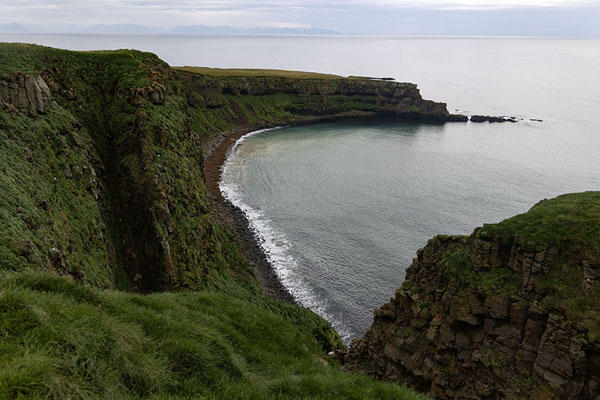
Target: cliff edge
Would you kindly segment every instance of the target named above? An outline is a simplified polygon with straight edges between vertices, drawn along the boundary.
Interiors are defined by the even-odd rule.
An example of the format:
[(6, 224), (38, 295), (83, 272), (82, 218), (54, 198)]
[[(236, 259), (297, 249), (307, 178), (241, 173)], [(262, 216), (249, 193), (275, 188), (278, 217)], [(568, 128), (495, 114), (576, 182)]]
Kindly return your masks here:
[(471, 236), (436, 236), (420, 251), (407, 271), (405, 282), (388, 304), (375, 311), (373, 323), (364, 337), (355, 341), (345, 358), (345, 369), (404, 384), (438, 398), (483, 399), (597, 399), (600, 394), (600, 289), (598, 282), (600, 266), (600, 191), (566, 195), (538, 203), (529, 212), (495, 224), (476, 229)]

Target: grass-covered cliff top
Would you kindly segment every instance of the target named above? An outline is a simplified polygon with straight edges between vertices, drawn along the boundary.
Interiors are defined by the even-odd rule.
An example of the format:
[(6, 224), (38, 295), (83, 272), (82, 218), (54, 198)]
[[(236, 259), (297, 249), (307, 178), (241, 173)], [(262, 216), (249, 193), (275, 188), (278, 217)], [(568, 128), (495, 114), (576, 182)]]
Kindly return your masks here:
[(179, 70), (217, 77), (283, 77), (301, 79), (339, 79), (343, 77), (337, 75), (309, 72), (272, 69), (226, 69), (220, 68), (198, 67), (184, 66), (182, 67), (173, 67), (174, 69)]
[(97, 73), (102, 72), (108, 78), (114, 78), (118, 77), (121, 82), (133, 87), (140, 87), (149, 83), (148, 68), (152, 66), (167, 67), (166, 63), (151, 53), (134, 50), (98, 51), (71, 51), (36, 45), (20, 43), (0, 43), (0, 76), (14, 73), (37, 74), (45, 70), (60, 67), (63, 74), (72, 73), (74, 78), (90, 79), (93, 72)]
[(485, 224), (478, 234), (483, 238), (494, 238), (504, 241), (511, 241), (515, 239), (520, 245), (532, 250), (541, 250), (552, 247), (560, 248), (573, 253), (577, 253), (584, 257), (589, 257), (589, 261), (600, 261), (600, 192), (586, 192), (582, 193), (566, 194), (552, 199), (543, 200), (536, 204), (526, 213), (518, 215), (496, 224)]
[[(564, 195), (540, 201), (526, 213), (510, 218), (497, 224), (488, 224), (483, 226), (478, 233), (480, 238), (499, 241), (505, 244), (516, 244), (526, 251), (543, 252), (552, 249), (558, 250), (558, 257), (554, 259), (547, 272), (542, 272), (535, 282), (535, 290), (544, 294), (542, 302), (551, 308), (562, 310), (569, 319), (587, 331), (588, 337), (592, 340), (600, 340), (600, 285), (598, 281), (600, 265), (600, 192), (585, 192)], [(516, 287), (522, 282), (517, 277)]]

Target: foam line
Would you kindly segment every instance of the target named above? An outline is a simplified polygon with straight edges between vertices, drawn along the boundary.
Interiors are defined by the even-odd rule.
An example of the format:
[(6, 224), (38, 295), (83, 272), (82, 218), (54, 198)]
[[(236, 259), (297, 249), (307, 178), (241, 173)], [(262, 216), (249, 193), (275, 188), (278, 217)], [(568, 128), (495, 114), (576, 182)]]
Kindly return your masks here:
[(279, 232), (272, 226), (272, 222), (262, 210), (255, 209), (243, 201), (243, 197), (240, 187), (236, 182), (235, 167), (241, 163), (235, 163), (240, 156), (239, 147), (247, 138), (284, 127), (270, 128), (251, 132), (239, 138), (233, 146), (229, 155), (222, 168), (222, 174), (219, 187), (224, 198), (240, 209), (244, 214), (249, 222), (249, 226), (266, 257), (281, 282), (299, 304), (313, 311), (331, 323), (341, 336), (344, 342), (348, 344), (352, 337), (349, 329), (338, 319), (327, 312), (326, 305), (317, 297), (303, 278), (298, 273), (298, 261), (288, 252), (292, 245), (288, 240), (283, 232)]

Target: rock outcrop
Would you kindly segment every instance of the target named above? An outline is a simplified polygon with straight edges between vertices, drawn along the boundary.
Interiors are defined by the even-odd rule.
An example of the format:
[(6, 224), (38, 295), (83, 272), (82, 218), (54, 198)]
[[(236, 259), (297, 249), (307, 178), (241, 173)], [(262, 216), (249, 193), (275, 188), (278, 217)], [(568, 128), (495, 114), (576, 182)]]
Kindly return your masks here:
[(500, 117), (496, 116), (482, 115), (473, 115), (468, 119), (472, 122), (479, 123), (483, 122), (498, 123), (508, 122), (515, 123), (519, 120), (515, 117), (502, 116)]
[(344, 112), (351, 110), (372, 112), (433, 121), (468, 121), (466, 116), (451, 114), (447, 111), (446, 104), (423, 99), (416, 84), (358, 78), (320, 79), (300, 79), (272, 76), (236, 77), (220, 78), (193, 73), (180, 71), (184, 83), (184, 90), (189, 103), (193, 107), (219, 108), (225, 105), (227, 96), (251, 96), (290, 95), (299, 96), (298, 101), (289, 103), (287, 110), (299, 114), (323, 115)]
[(51, 95), (49, 87), (41, 76), (33, 76), (19, 73), (8, 77), (0, 77), (0, 107), (10, 113), (15, 114), (24, 114), (35, 115), (46, 112), (51, 104)]
[[(345, 369), (400, 383), (427, 392), (437, 398), (478, 399), (548, 399), (553, 398), (576, 399), (598, 399), (600, 395), (600, 331), (597, 324), (599, 286), (597, 282), (600, 268), (593, 244), (598, 238), (598, 226), (586, 228), (586, 222), (571, 220), (568, 212), (576, 213), (579, 205), (562, 210), (566, 215), (557, 215), (553, 225), (531, 217), (520, 225), (507, 220), (506, 234), (494, 234), (494, 225), (478, 229), (470, 236), (437, 236), (421, 249), (407, 271), (405, 282), (388, 304), (375, 311), (373, 324), (363, 338), (354, 341), (350, 350), (345, 356)], [(572, 224), (590, 235), (591, 244), (587, 247), (566, 239), (572, 235), (530, 245), (527, 230), (533, 229), (531, 223), (536, 223), (542, 228), (538, 232), (550, 236)], [(551, 208), (550, 202), (534, 207)]]

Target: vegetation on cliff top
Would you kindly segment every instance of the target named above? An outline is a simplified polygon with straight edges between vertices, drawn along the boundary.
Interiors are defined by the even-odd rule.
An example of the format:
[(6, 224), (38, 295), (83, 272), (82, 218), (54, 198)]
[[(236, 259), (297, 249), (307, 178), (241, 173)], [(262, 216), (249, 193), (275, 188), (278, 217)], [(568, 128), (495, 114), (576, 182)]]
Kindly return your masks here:
[[(549, 271), (536, 282), (538, 291), (545, 294), (543, 301), (546, 305), (562, 310), (567, 313), (568, 317), (586, 330), (591, 340), (600, 340), (600, 286), (597, 282), (597, 270), (600, 265), (600, 192), (585, 192), (561, 195), (553, 199), (542, 200), (531, 208), (528, 212), (508, 219), (496, 224), (486, 224), (477, 232), (480, 239), (495, 240), (505, 244), (516, 244), (529, 251), (540, 252), (556, 249), (560, 255), (551, 265)], [(589, 279), (589, 285), (585, 282)]]
[(528, 212), (508, 219), (497, 224), (485, 224), (479, 232), (479, 237), (497, 239), (505, 242), (515, 240), (519, 244), (531, 250), (541, 250), (552, 247), (556, 247), (574, 254), (579, 254), (590, 261), (600, 262), (600, 192), (586, 192), (582, 193), (561, 195), (553, 199), (542, 200), (531, 208)]
[(174, 69), (178, 70), (219, 77), (241, 77), (245, 76), (262, 77), (281, 77), (301, 79), (338, 79), (342, 78), (341, 76), (329, 74), (300, 71), (295, 71), (272, 69), (228, 69), (218, 68), (200, 67), (185, 66), (181, 67), (174, 67)]

